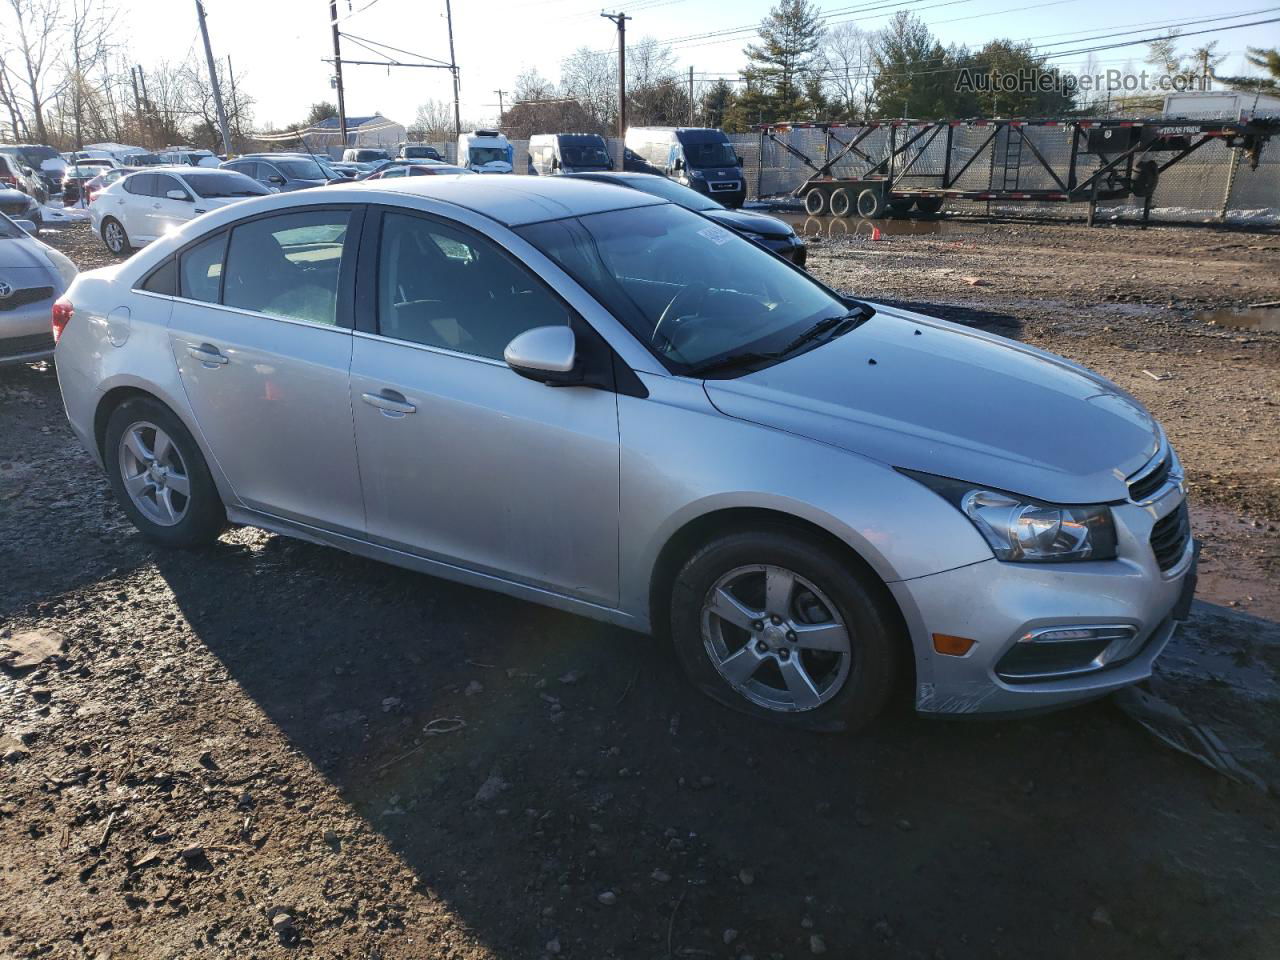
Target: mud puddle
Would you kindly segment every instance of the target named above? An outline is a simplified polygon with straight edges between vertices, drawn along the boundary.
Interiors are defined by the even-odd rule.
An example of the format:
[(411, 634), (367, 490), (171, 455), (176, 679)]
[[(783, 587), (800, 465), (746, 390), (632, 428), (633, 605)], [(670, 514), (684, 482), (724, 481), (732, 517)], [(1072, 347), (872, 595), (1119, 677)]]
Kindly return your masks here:
[(1280, 308), (1249, 308), (1247, 309), (1224, 309), (1209, 311), (1197, 315), (1195, 319), (1219, 326), (1266, 332), (1280, 332)]

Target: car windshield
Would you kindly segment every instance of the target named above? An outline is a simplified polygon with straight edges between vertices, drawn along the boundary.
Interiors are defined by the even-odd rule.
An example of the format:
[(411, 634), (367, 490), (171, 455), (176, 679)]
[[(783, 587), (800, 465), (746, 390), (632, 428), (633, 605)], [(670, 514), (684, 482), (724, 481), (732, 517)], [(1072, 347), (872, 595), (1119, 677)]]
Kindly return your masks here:
[(507, 158), (507, 152), (505, 148), (497, 147), (470, 147), (469, 154), (471, 163), (483, 165), (492, 162), (505, 162)]
[(271, 194), (269, 190), (248, 176), (232, 171), (224, 171), (217, 173), (184, 173), (183, 178), (195, 193), (202, 198), (222, 198), (255, 196)]
[(725, 209), (720, 203), (691, 189), (664, 177), (649, 175), (635, 175), (617, 181), (623, 184), (672, 202), (693, 211), (701, 211)]
[(731, 145), (724, 141), (682, 143), (687, 164), (693, 168), (726, 167), (737, 165), (738, 159)]
[(377, 150), (361, 150), (356, 153), (355, 158), (357, 162), (368, 163), (375, 163), (389, 158), (385, 151)]
[(597, 167), (603, 169), (609, 166), (609, 157), (607, 151), (599, 145), (562, 144), (561, 149), (562, 162), (566, 165), (573, 167)]
[(39, 170), (44, 161), (61, 159), (59, 154), (50, 147), (36, 146), (16, 148), (17, 155), (21, 157), (23, 162), (34, 169)]
[(557, 263), (615, 315), (674, 372), (681, 373), (744, 353), (766, 354), (784, 349), (799, 335), (821, 321), (846, 315), (850, 308), (823, 286), (743, 237), (674, 204), (664, 203), (530, 225), (517, 231)]
[(434, 148), (426, 147), (405, 147), (402, 154), (407, 158), (424, 158), (439, 159), (439, 154)]
[(321, 180), (328, 178), (319, 163), (313, 159), (295, 158), (275, 161), (275, 165), (287, 176), (292, 179)]

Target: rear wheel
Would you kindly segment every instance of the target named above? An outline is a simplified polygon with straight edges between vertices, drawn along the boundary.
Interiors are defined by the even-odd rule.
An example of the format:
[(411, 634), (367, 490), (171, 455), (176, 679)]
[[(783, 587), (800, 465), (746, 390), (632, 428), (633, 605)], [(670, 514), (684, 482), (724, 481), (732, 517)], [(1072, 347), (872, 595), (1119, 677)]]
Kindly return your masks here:
[(830, 211), (833, 216), (844, 218), (849, 216), (853, 211), (854, 202), (850, 191), (844, 188), (839, 188), (832, 193), (830, 201)]
[(866, 188), (858, 195), (857, 204), (857, 212), (860, 217), (868, 220), (881, 218), (885, 211), (885, 205), (882, 193), (874, 188)]
[(122, 224), (112, 217), (106, 217), (102, 223), (101, 232), (102, 239), (109, 250), (115, 255), (124, 255), (130, 252), (132, 248), (126, 232)]
[(821, 191), (817, 189), (810, 189), (804, 199), (806, 213), (811, 216), (821, 216), (826, 212), (827, 202), (825, 194)]
[(671, 602), (672, 637), (683, 668), (698, 687), (713, 698), (744, 712), (785, 724), (822, 731), (853, 731), (866, 725), (882, 710), (892, 687), (896, 644), (901, 643), (900, 626), (880, 583), (831, 546), (779, 527), (722, 536), (705, 545), (688, 560), (676, 579)]
[(915, 202), (912, 198), (896, 198), (888, 200), (888, 208), (891, 215), (896, 216), (904, 216), (910, 212)]
[(150, 539), (171, 546), (196, 546), (214, 541), (227, 523), (223, 505), (203, 457), (189, 431), (166, 406), (150, 398), (134, 398), (123, 403), (112, 412), (105, 431), (103, 455), (110, 484), (119, 504), (137, 528)]
[(939, 213), (943, 205), (943, 198), (937, 197), (920, 197), (915, 202), (916, 209), (921, 213), (931, 215)]

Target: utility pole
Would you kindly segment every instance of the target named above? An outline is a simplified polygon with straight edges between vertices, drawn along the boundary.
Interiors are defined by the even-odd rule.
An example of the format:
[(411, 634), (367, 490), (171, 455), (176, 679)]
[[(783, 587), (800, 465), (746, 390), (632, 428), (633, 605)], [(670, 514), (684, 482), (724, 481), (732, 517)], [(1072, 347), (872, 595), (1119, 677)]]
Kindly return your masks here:
[(338, 27), (337, 0), (330, 0), (329, 4), (334, 58), (334, 64), (336, 83), (339, 129), (341, 144), (344, 151), (347, 146), (347, 130), (344, 89), (342, 73), (342, 64), (340, 48), (340, 32)]
[(507, 92), (501, 89), (498, 89), (494, 91), (497, 95), (499, 100), (499, 125), (501, 125), (502, 117), (505, 112), (504, 107), (504, 94)]
[(626, 127), (625, 39), (625, 23), (632, 18), (621, 12), (610, 14), (601, 11), (601, 16), (614, 22), (617, 28), (618, 38), (618, 67), (619, 89), (618, 120), (618, 139), (625, 141)]
[(137, 78), (136, 67), (131, 67), (131, 80), (135, 101), (135, 109), (138, 125), (139, 133), (142, 132), (143, 118)]
[(461, 137), (461, 129), (459, 91), (459, 74), (455, 54), (451, 10), (451, 0), (446, 0), (446, 11), (450, 56), (450, 69), (452, 74), (454, 98), (455, 126), (455, 137)]
[(241, 131), (239, 120), (239, 109), (233, 68), (230, 56), (226, 58), (228, 70), (228, 76), (231, 94), (230, 107), (231, 111), (230, 124), (238, 136)]
[(195, 0), (199, 24), (203, 40), (218, 123), (225, 155), (230, 156), (231, 150), (230, 139), (226, 116), (216, 71), (216, 65), (212, 51), (205, 18), (205, 13), (201, 0)]
[(694, 127), (695, 121), (694, 81), (694, 68), (690, 64), (689, 71), (688, 87), (689, 107), (689, 125)]
[[(155, 141), (155, 133), (152, 124), (152, 109), (145, 84), (145, 75), (143, 70), (139, 64), (136, 67), (138, 82), (141, 88), (143, 108), (145, 112), (146, 121), (144, 125), (153, 142)], [(162, 147), (166, 145), (162, 144), (158, 145)]]

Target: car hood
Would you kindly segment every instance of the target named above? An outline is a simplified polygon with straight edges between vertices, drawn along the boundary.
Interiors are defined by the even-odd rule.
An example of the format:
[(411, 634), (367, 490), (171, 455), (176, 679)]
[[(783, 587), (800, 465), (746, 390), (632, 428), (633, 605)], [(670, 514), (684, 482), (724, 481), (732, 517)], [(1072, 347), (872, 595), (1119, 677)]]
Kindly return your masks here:
[(738, 210), (724, 210), (713, 209), (702, 212), (710, 218), (725, 226), (738, 230), (768, 237), (790, 237), (793, 232), (790, 226), (781, 220), (772, 216)]
[(10, 280), (17, 279), (16, 275), (21, 272), (25, 278), (31, 273), (38, 271), (47, 276), (53, 269), (51, 262), (44, 254), (39, 244), (33, 239), (12, 238), (0, 240), (0, 276)]
[(789, 360), (733, 380), (704, 382), (710, 401), (723, 413), (823, 442), (900, 467), (991, 486), (1056, 503), (1110, 502), (1127, 498), (1125, 478), (1146, 463), (1159, 447), (1160, 428), (1138, 401), (1102, 377), (1055, 355), (958, 325), (878, 305), (876, 315), (855, 330)]
[(470, 168), (482, 174), (505, 173), (511, 173), (512, 169), (512, 165), (505, 161), (490, 161), (483, 164), (472, 164)]

